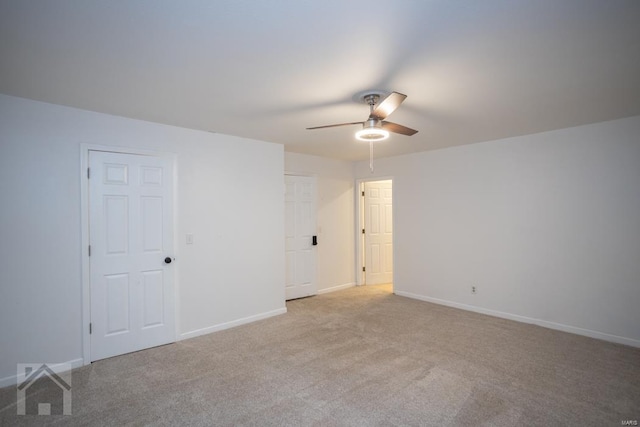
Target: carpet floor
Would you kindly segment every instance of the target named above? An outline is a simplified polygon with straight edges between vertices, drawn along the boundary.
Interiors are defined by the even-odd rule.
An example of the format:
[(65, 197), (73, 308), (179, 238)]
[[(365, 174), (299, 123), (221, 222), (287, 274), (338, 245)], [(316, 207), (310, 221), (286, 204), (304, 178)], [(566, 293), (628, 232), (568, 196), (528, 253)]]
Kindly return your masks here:
[[(439, 426), (456, 425), (515, 426), (619, 426), (626, 421), (640, 420), (640, 349), (400, 297), (392, 294), (389, 286), (365, 286), (288, 302), (288, 313), (258, 322), (156, 348), (99, 361), (72, 371), (72, 416), (16, 415), (16, 387), (0, 388), (0, 425), (120, 425), (269, 426)], [(56, 395), (50, 384), (32, 392), (38, 401), (47, 401), (47, 394)]]

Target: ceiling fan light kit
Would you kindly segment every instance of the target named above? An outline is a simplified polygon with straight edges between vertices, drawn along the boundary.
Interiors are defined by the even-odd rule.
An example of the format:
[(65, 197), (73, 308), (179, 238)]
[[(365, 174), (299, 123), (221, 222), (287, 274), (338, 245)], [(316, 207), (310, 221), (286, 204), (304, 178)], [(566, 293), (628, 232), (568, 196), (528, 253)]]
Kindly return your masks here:
[(389, 137), (389, 132), (382, 129), (374, 128), (368, 129), (370, 128), (367, 128), (357, 131), (355, 135), (356, 139), (363, 141), (372, 141), (372, 142), (384, 140)]
[(387, 139), (390, 136), (389, 131), (382, 129), (380, 121), (375, 119), (368, 119), (364, 124), (362, 129), (356, 132), (355, 136), (357, 140), (364, 141), (379, 141)]

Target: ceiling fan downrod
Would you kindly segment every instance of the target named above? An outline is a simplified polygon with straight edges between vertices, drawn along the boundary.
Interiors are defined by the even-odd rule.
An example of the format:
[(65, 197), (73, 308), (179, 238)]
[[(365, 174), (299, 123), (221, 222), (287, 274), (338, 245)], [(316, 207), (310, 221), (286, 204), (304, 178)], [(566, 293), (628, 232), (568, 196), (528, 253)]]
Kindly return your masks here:
[(374, 111), (374, 108), (379, 99), (380, 95), (376, 94), (365, 95), (364, 101), (370, 106), (370, 115), (372, 115)]

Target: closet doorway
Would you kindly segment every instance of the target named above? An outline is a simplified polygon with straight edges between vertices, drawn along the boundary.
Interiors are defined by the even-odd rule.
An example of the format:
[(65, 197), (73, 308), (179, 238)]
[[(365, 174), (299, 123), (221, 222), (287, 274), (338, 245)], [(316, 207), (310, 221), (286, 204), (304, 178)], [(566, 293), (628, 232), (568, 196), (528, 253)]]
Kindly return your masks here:
[(374, 285), (393, 284), (393, 187), (391, 179), (371, 181), (363, 181), (359, 183), (360, 194), (358, 206), (360, 227), (358, 227), (359, 233), (359, 285)]

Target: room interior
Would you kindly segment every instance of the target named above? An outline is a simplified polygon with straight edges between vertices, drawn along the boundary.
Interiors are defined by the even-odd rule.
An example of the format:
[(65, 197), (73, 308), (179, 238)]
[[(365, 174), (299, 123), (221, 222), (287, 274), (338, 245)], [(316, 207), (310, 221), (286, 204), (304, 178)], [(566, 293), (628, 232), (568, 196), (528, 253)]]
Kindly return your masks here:
[[(452, 1), (200, 2), (141, 1), (137, 2), (0, 1), (0, 244), (0, 387), (16, 385), (16, 364), (31, 361), (68, 363), (76, 369), (91, 363), (88, 343), (90, 314), (87, 308), (83, 154), (89, 147), (169, 153), (175, 158), (174, 250), (175, 341), (179, 342), (286, 314), (283, 174), (297, 174), (317, 177), (317, 235), (315, 284), (320, 295), (347, 290), (358, 285), (358, 181), (393, 179), (393, 283), (394, 295), (619, 344), (637, 356), (640, 343), (640, 84), (640, 3), (630, 0), (510, 1)], [(354, 138), (358, 125), (312, 130), (308, 127), (365, 120), (369, 111), (361, 95), (373, 91), (408, 95), (389, 119), (419, 131), (411, 136), (395, 134), (371, 146)]]

